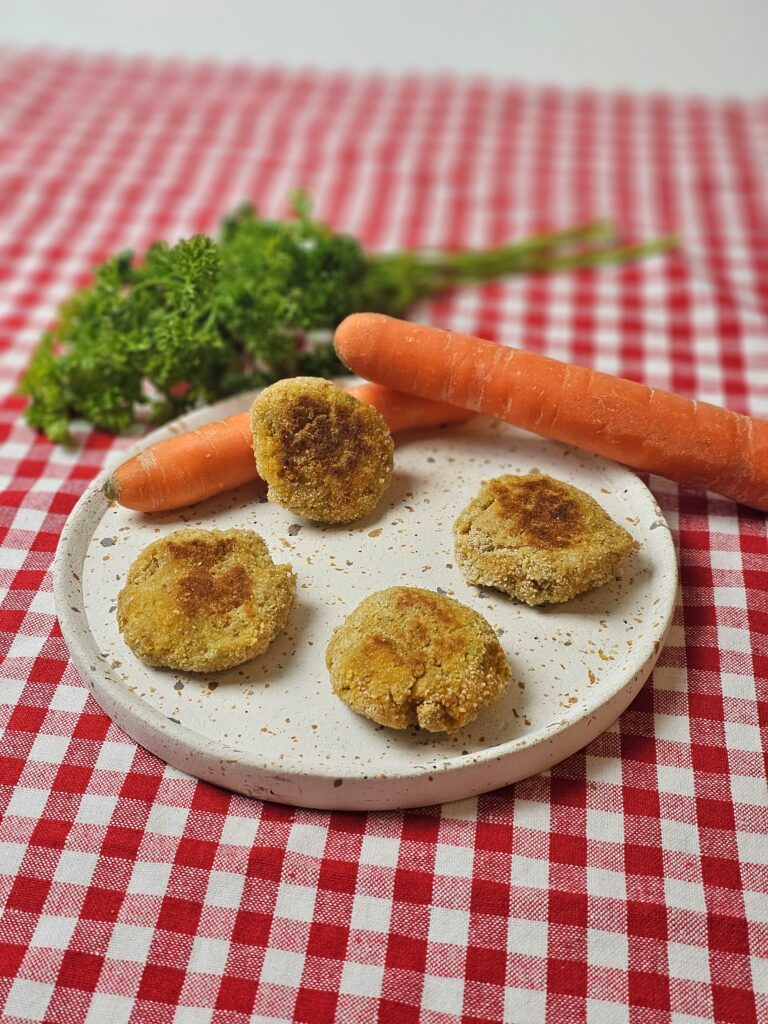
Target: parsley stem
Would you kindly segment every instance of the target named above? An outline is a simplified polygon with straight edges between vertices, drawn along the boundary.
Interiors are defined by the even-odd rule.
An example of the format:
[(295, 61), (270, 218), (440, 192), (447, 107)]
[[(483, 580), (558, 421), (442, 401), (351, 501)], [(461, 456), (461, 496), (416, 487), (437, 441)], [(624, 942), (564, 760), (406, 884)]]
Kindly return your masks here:
[(647, 242), (635, 243), (617, 247), (585, 251), (567, 255), (550, 257), (540, 260), (532, 259), (518, 269), (527, 272), (545, 272), (575, 269), (629, 261), (673, 250), (679, 247), (680, 241), (678, 236), (670, 234)]

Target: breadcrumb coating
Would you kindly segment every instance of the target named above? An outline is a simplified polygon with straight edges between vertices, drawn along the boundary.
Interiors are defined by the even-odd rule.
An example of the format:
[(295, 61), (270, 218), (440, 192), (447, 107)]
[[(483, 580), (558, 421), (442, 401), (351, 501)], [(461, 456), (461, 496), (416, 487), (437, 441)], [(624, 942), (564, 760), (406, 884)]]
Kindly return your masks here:
[(635, 545), (630, 534), (613, 520), (593, 498), (577, 488), (542, 474), (534, 473), (523, 476), (505, 475), (488, 481), (460, 514), (454, 526), (456, 561), (468, 582), (496, 588), (531, 606), (564, 602), (615, 577), (626, 557)]
[(400, 730), (417, 723), (424, 730), (454, 732), (474, 719), (480, 708), (496, 699), (509, 681), (510, 670), (493, 628), (479, 613), (446, 596), (414, 587), (393, 587), (368, 595), (333, 633), (325, 654), (334, 692), (355, 711), (380, 724)]
[(118, 626), (131, 650), (143, 661), (154, 666), (196, 672), (219, 670), (238, 665), (263, 652), (286, 624), (295, 602), (296, 586), (294, 574), (289, 564), (275, 565), (262, 538), (254, 531), (239, 529), (224, 530), (180, 529), (149, 545), (132, 564), (117, 603)]
[(251, 417), (256, 463), (259, 474), (268, 483), (268, 499), (311, 520), (330, 523), (346, 523), (363, 517), (372, 511), (389, 485), (393, 469), (393, 440), (385, 420), (378, 411), (327, 380), (307, 377), (297, 377), (280, 381), (265, 389), (253, 403)]

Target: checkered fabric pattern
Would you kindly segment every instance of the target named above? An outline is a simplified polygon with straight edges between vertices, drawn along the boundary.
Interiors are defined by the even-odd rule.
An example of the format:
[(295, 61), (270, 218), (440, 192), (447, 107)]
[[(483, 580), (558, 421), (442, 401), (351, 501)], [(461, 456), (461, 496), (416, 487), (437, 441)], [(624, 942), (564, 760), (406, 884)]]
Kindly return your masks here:
[(68, 658), (52, 602), (50, 564), (62, 526), (81, 492), (122, 441), (91, 431), (75, 451), (54, 447), (24, 426), (12, 388), (57, 304), (109, 252), (213, 228), (221, 214), (248, 196), (267, 214), (283, 214), (290, 189), (308, 187), (319, 215), (376, 247), (482, 245), (607, 214), (633, 239), (679, 230), (683, 252), (625, 267), (514, 280), (464, 292), (421, 310), (433, 321), (768, 417), (768, 103), (562, 91), (475, 79), (364, 76), (7, 50), (0, 52), (0, 313), (2, 481), (0, 745), (0, 1009), (4, 1021), (212, 1024), (302, 1022), (636, 1024), (768, 1021), (768, 815), (765, 732), (768, 727), (768, 569), (765, 516), (711, 495), (685, 492), (657, 477), (649, 480), (678, 544), (682, 585), (670, 637), (652, 678), (621, 720), (591, 745), (541, 777), (459, 804), (402, 813), (323, 813), (255, 802), (194, 781), (136, 746), (100, 712)]

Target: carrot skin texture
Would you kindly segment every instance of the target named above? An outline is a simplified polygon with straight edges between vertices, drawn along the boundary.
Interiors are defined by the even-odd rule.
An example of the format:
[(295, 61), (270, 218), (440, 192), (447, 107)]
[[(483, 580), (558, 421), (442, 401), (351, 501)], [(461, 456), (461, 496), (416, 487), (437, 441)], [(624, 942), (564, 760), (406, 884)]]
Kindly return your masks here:
[[(180, 433), (150, 446), (118, 467), (104, 486), (106, 497), (136, 511), (145, 512), (168, 511), (195, 503), (258, 479), (253, 450), (250, 412), (243, 412), (187, 432)], [(423, 428), (465, 422), (474, 415), (471, 411), (394, 392), (377, 384), (367, 383), (346, 388), (349, 393), (380, 410), (392, 433), (414, 428)]]
[(768, 422), (593, 370), (469, 336), (366, 312), (347, 317), (337, 328), (334, 345), (342, 361), (354, 372), (388, 387), (493, 416), (538, 434), (591, 451), (642, 471), (651, 472), (690, 486), (703, 487), (759, 510), (768, 511)]

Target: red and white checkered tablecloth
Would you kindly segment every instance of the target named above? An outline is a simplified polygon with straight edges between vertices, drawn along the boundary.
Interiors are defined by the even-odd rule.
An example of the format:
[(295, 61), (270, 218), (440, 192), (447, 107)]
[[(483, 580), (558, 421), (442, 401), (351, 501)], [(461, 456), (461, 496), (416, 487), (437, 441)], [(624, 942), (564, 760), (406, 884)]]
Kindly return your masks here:
[(0, 356), (2, 360), (0, 610), (3, 659), (0, 683), (0, 1010), (6, 1022), (215, 1024), (300, 1022), (635, 1024), (768, 1021), (768, 798), (765, 755), (768, 724), (768, 551), (765, 515), (649, 478), (678, 544), (682, 586), (671, 634), (653, 676), (621, 720), (587, 748), (541, 776), (464, 803), (400, 813), (324, 813), (260, 803), (196, 782), (134, 745), (96, 706), (69, 660), (55, 617), (49, 567), (63, 523), (87, 483), (124, 441), (90, 432), (76, 451), (53, 447), (22, 424), (14, 384), (58, 302), (110, 251), (214, 228), (219, 216), (247, 196), (268, 214), (283, 214), (291, 188), (308, 187), (320, 215), (374, 247), (486, 245), (536, 230), (609, 215), (633, 238), (679, 230), (684, 251), (627, 267), (515, 280), (467, 291), (422, 310), (433, 321), (768, 417), (768, 102), (570, 92), (474, 79), (365, 76), (0, 50)]

